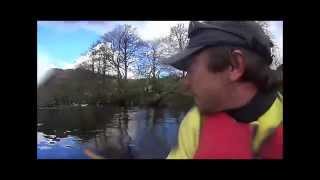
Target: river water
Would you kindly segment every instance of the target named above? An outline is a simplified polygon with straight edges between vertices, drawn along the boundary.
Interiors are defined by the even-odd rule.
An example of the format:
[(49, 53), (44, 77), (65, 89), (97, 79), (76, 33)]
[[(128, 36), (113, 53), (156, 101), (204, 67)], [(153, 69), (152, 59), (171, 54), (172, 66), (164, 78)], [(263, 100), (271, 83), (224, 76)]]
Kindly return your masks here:
[(90, 159), (83, 150), (87, 149), (107, 159), (162, 159), (166, 157), (172, 147), (176, 146), (179, 125), (188, 108), (161, 108), (139, 107), (72, 107), (45, 109), (38, 109), (37, 140), (37, 159)]

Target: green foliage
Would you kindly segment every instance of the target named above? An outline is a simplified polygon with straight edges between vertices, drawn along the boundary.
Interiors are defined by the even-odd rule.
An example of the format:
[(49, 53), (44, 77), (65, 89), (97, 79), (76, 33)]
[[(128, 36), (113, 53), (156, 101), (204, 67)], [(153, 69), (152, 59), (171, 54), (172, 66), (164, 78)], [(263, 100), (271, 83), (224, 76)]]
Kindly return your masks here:
[(79, 104), (104, 105), (108, 104), (119, 105), (126, 105), (130, 106), (146, 105), (161, 106), (188, 105), (193, 102), (190, 101), (190, 97), (188, 97), (179, 92), (180, 86), (178, 79), (175, 77), (168, 77), (157, 79), (137, 79), (121, 80), (121, 89), (116, 79), (110, 76), (104, 78), (97, 74), (91, 74), (91, 72), (83, 70), (74, 70), (68, 71), (59, 72), (59, 75), (52, 75), (52, 76), (45, 85), (41, 85), (38, 89), (38, 106), (51, 106)]

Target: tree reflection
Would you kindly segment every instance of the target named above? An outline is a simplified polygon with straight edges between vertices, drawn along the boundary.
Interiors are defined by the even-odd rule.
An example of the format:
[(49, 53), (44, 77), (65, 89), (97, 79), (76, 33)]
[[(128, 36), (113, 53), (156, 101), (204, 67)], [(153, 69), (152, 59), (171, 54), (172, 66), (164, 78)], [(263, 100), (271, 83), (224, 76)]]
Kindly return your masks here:
[(131, 138), (128, 133), (128, 120), (129, 122), (128, 113), (128, 108), (126, 107), (122, 107), (118, 113), (114, 114), (114, 115), (110, 124), (106, 124), (106, 128), (104, 128), (102, 132), (97, 134), (89, 143), (88, 146), (90, 146), (90, 142), (94, 141), (94, 148), (93, 146), (94, 151), (98, 153), (106, 158), (131, 158), (130, 153), (128, 148), (131, 141)]
[(185, 112), (176, 112), (172, 110), (160, 108), (139, 108), (117, 107), (109, 107), (107, 108), (100, 108), (72, 109), (53, 111), (46, 111), (38, 112), (38, 121), (42, 125), (38, 127), (38, 131), (42, 132), (46, 135), (55, 135), (55, 137), (51, 136), (46, 136), (54, 141), (59, 141), (59, 139), (68, 137), (70, 135), (76, 139), (80, 137), (82, 146), (90, 149), (94, 152), (106, 158), (165, 158), (168, 152), (173, 145), (176, 137), (180, 120), (183, 116)]

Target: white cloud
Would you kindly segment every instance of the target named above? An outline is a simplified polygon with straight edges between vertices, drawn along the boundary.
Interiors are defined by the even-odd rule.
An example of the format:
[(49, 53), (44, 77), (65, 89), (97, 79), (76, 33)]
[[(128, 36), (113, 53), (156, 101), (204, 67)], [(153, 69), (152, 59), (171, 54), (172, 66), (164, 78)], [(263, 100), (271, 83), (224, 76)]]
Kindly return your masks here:
[(102, 35), (107, 32), (111, 31), (116, 25), (116, 23), (111, 21), (85, 21), (87, 22), (83, 22), (79, 23), (80, 28), (97, 33), (98, 35)]
[(184, 24), (187, 28), (188, 26), (189, 21), (146, 21), (146, 22), (141, 25), (143, 26), (138, 27), (137, 32), (138, 30), (139, 37), (140, 35), (142, 39), (147, 40), (151, 40), (157, 38), (167, 36), (165, 35), (169, 34), (170, 30), (171, 27), (180, 23)]
[(279, 51), (281, 58), (283, 55), (283, 21), (271, 21), (269, 22), (270, 28), (270, 30), (274, 37), (273, 38), (273, 39), (279, 48), (280, 52)]
[[(66, 69), (70, 69), (75, 67), (74, 64), (76, 63), (67, 63), (68, 61), (60, 59), (54, 58), (48, 51), (38, 47), (37, 56), (37, 81), (38, 85), (42, 83), (43, 79), (44, 80), (51, 75), (48, 73), (50, 69), (55, 68)], [(40, 49), (42, 50), (39, 50)]]
[(57, 66), (56, 65), (51, 62), (54, 62), (50, 59), (49, 55), (43, 52), (39, 52), (38, 50), (37, 55), (37, 79), (38, 85), (43, 80), (48, 70), (52, 68), (57, 68)]
[[(64, 69), (74, 69), (77, 65), (81, 64), (81, 63), (86, 61), (89, 60), (89, 53), (88, 53), (84, 55), (80, 55), (77, 59), (75, 59), (73, 63), (65, 63), (61, 65), (61, 68)], [(99, 44), (94, 48), (97, 49), (103, 44)]]
[(113, 29), (115, 27), (116, 23), (117, 22), (111, 21), (38, 21), (38, 26), (43, 26), (53, 28), (56, 30), (68, 33), (71, 33), (80, 30), (84, 30), (88, 31), (93, 32), (99, 35), (103, 35), (104, 33), (109, 31)]
[(128, 77), (128, 79), (135, 79), (136, 78), (135, 74), (131, 71), (129, 70), (127, 75)]
[(62, 69), (71, 69), (75, 68), (75, 67), (83, 62), (87, 61), (89, 58), (88, 54), (84, 55), (82, 55), (75, 60), (74, 63), (65, 63), (62, 67)]
[(81, 29), (93, 32), (99, 35), (103, 35), (105, 33), (110, 31), (118, 25), (127, 24), (131, 25), (137, 28), (138, 33), (141, 38), (145, 40), (149, 40), (163, 36), (169, 33), (170, 27), (182, 22), (186, 26), (188, 26), (189, 21), (38, 21), (38, 26), (48, 26), (55, 29), (59, 31), (68, 32), (73, 32)]
[[(49, 26), (57, 30), (67, 32), (73, 32), (82, 29), (93, 32), (97, 34), (102, 35), (107, 32), (111, 31), (116, 25), (129, 24), (137, 28), (137, 31), (140, 37), (145, 40), (149, 40), (163, 36), (169, 33), (170, 27), (171, 27), (179, 23), (183, 23), (187, 28), (189, 21), (38, 21), (38, 26)], [(282, 49), (283, 33), (283, 21), (269, 21), (270, 29), (274, 36), (277, 43)]]
[(72, 23), (66, 24), (68, 23), (63, 23), (63, 21), (39, 21), (37, 23), (39, 28), (40, 27), (48, 27), (52, 28), (57, 31), (68, 33), (76, 31), (79, 29), (78, 23)]

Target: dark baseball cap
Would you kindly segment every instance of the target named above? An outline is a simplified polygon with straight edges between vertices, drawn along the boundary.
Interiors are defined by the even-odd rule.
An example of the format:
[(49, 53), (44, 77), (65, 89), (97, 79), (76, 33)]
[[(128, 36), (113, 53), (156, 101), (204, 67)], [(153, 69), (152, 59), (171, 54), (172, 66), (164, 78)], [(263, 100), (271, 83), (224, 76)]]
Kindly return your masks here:
[(170, 57), (161, 60), (161, 63), (174, 66), (176, 68), (182, 70), (186, 70), (191, 61), (191, 57), (196, 53), (207, 47), (212, 46), (224, 46), (228, 45), (232, 46), (245, 48), (257, 53), (262, 56), (266, 60), (266, 64), (269, 66), (272, 62), (271, 48), (273, 47), (273, 44), (269, 37), (267, 36), (261, 27), (257, 22), (253, 21), (206, 21), (202, 22), (196, 21), (191, 21), (189, 25), (188, 34), (189, 39), (189, 43), (185, 49)]

